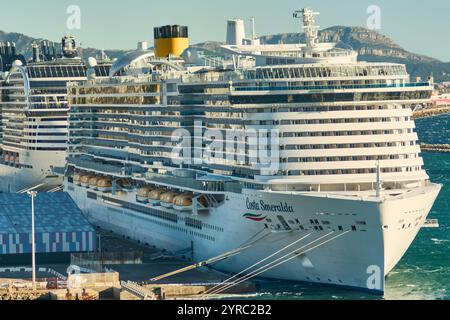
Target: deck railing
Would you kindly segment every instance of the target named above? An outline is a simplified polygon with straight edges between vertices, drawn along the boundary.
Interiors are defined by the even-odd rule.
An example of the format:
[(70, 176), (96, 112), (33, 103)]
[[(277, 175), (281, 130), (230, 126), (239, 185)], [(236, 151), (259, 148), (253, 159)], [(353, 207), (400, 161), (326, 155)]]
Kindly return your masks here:
[(353, 89), (361, 89), (384, 88), (399, 88), (422, 87), (430, 87), (430, 83), (407, 83), (403, 84), (378, 84), (356, 85), (347, 85), (325, 86), (296, 86), (274, 87), (236, 87), (232, 89), (237, 92), (244, 91), (284, 91), (307, 90), (330, 90)]

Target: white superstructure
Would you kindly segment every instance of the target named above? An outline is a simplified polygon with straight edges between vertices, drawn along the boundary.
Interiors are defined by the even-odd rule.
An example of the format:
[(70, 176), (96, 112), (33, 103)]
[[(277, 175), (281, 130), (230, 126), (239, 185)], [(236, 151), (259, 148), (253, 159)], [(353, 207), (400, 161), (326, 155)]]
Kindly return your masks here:
[[(308, 38), (307, 45), (224, 45), (234, 60), (255, 58), (256, 66), (227, 70), (187, 66), (170, 60), (152, 59), (147, 51), (133, 52), (115, 63), (110, 78), (69, 84), (69, 154), (65, 187), (93, 224), (142, 242), (178, 252), (189, 252), (195, 260), (204, 260), (241, 248), (246, 249), (217, 265), (218, 269), (238, 273), (263, 260), (271, 265), (253, 273), (264, 277), (353, 287), (383, 293), (385, 277), (400, 260), (425, 222), (441, 187), (430, 182), (424, 169), (412, 114), (412, 107), (429, 101), (432, 90), (431, 83), (412, 83), (403, 64), (357, 62), (356, 52), (336, 48), (334, 44), (318, 44), (312, 11), (304, 10), (302, 14)], [(190, 137), (180, 144), (173, 132)], [(268, 155), (269, 161), (253, 161), (262, 154)], [(135, 76), (133, 66), (148, 73)]]
[[(66, 162), (67, 138), (67, 82), (86, 80), (87, 67), (81, 59), (76, 57), (77, 51), (74, 38), (66, 35), (63, 39), (63, 55), (59, 57), (55, 55), (55, 51), (50, 50), (47, 42), (43, 43), (41, 54), (37, 45), (33, 44), (33, 61), (25, 65), (17, 60), (0, 85), (1, 124), (2, 138), (0, 142), (1, 157), (0, 162), (0, 191), (7, 192), (16, 192), (30, 188), (37, 187), (46, 190), (50, 190), (62, 184), (62, 175)], [(110, 66), (106, 64), (95, 67), (99, 76), (108, 76)]]
[(244, 21), (240, 19), (232, 19), (227, 22), (227, 35), (226, 44), (231, 45), (242, 45), (245, 38), (245, 28)]

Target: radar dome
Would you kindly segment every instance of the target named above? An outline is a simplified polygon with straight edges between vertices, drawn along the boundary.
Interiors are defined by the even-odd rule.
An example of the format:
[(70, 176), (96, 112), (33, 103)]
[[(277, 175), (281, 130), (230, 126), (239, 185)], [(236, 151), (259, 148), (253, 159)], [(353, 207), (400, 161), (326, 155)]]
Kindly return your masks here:
[(97, 60), (95, 58), (91, 57), (89, 57), (87, 63), (88, 61), (88, 67), (93, 68), (97, 66)]
[(198, 52), (195, 48), (189, 47), (182, 53), (182, 57), (188, 65), (189, 64), (198, 64), (200, 60), (200, 58)]

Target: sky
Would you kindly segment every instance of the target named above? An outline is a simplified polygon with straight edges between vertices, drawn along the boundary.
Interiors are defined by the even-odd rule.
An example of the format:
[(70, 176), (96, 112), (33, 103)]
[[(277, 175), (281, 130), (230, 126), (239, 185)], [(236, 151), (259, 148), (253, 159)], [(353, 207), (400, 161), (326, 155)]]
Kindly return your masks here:
[[(224, 41), (226, 34), (226, 20), (230, 18), (243, 18), (247, 23), (247, 33), (250, 34), (249, 18), (256, 17), (256, 34), (261, 35), (296, 32), (300, 32), (300, 21), (293, 19), (292, 14), (294, 10), (308, 7), (320, 12), (318, 23), (321, 28), (339, 25), (366, 27), (369, 16), (367, 9), (371, 4), (380, 7), (380, 33), (389, 36), (397, 43), (409, 51), (430, 56), (450, 63), (450, 0), (429, 0), (425, 1), (407, 0), (218, 0), (44, 0), (37, 1), (23, 0), (0, 0), (0, 30), (8, 32), (19, 32), (31, 36), (58, 41), (66, 33), (74, 34), (83, 47), (92, 47), (102, 49), (128, 49), (135, 48), (138, 41), (147, 41), (153, 43), (153, 27), (170, 24), (188, 25), (192, 44), (210, 40)], [(65, 12), (70, 5), (78, 5), (81, 13), (79, 29), (72, 30), (67, 27), (67, 21), (71, 16)]]

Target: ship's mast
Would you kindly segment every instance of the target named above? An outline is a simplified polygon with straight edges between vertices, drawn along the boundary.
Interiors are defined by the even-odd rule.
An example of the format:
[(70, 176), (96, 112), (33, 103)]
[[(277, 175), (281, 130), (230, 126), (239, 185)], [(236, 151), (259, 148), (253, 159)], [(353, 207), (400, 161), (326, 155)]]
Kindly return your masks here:
[(253, 16), (250, 20), (252, 25), (252, 43), (253, 45), (256, 39), (255, 21), (255, 19)]
[(317, 45), (319, 41), (318, 36), (318, 31), (320, 27), (316, 25), (316, 21), (315, 17), (321, 13), (315, 12), (307, 8), (303, 8), (305, 9), (295, 11), (293, 16), (297, 19), (303, 19), (303, 30), (305, 34), (306, 38), (306, 44), (309, 51), (313, 50), (316, 45)]

